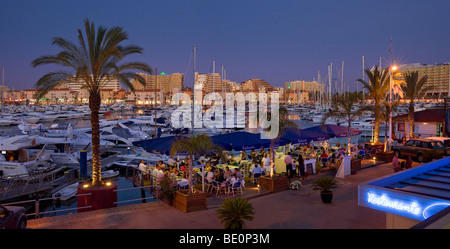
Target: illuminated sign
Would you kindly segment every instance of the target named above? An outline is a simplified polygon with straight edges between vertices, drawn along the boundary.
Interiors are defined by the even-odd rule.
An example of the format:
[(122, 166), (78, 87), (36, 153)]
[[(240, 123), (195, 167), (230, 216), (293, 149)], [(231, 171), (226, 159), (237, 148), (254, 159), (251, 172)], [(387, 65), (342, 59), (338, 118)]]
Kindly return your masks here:
[(372, 187), (362, 186), (360, 184), (359, 197), (359, 205), (378, 210), (422, 221), (432, 216), (442, 210), (450, 206), (450, 202), (443, 200), (423, 197), (401, 193), (394, 190), (380, 188), (371, 186)]
[(422, 210), (417, 202), (406, 202), (389, 198), (384, 194), (380, 196), (369, 192), (367, 202), (375, 205), (393, 209), (404, 212), (410, 213), (414, 215), (417, 215), (421, 214)]
[[(377, 178), (364, 183), (360, 183), (358, 187), (358, 205), (385, 212), (421, 221), (427, 219), (450, 206), (450, 202), (447, 197), (450, 192), (447, 182), (444, 176), (450, 169), (450, 156), (443, 159), (431, 162), (411, 169)], [(433, 182), (429, 179), (433, 177), (439, 177), (443, 179), (441, 182)], [(429, 187), (431, 185), (435, 187)]]

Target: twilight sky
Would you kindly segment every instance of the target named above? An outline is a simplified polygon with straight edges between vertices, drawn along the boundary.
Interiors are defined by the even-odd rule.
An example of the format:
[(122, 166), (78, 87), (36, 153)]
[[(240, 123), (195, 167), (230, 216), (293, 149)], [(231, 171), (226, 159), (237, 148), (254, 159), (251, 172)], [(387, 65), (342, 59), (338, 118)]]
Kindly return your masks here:
[(197, 72), (212, 73), (212, 60), (216, 61), (216, 72), (220, 72), (222, 64), (227, 71), (227, 78), (238, 83), (253, 78), (264, 79), (274, 86), (281, 86), (287, 81), (317, 79), (318, 69), (323, 78), (327, 77), (327, 66), (333, 62), (333, 78), (337, 78), (344, 60), (344, 81), (352, 91), (356, 89), (356, 79), (362, 77), (362, 56), (365, 56), (366, 68), (378, 63), (381, 56), (383, 66), (389, 65), (392, 61), (389, 51), (389, 41), (392, 37), (395, 62), (402, 64), (417, 62), (427, 64), (450, 62), (450, 0), (376, 0), (371, 1), (361, 0), (280, 0), (276, 1), (260, 0), (148, 0), (144, 1), (92, 0), (27, 0), (2, 1), (0, 5), (0, 67), (5, 66), (5, 83), (9, 88), (20, 89), (32, 88), (39, 77), (54, 68), (47, 66), (31, 68), (31, 60), (43, 55), (56, 54), (59, 50), (51, 42), (51, 38), (57, 36), (76, 41), (77, 29), (83, 27), (83, 19), (88, 18), (96, 24), (108, 27), (122, 26), (130, 37), (126, 44), (135, 44), (144, 48), (144, 54), (131, 58), (137, 61), (142, 61), (167, 73), (181, 72), (185, 74), (185, 86), (192, 86), (192, 55), (193, 45), (197, 45)]

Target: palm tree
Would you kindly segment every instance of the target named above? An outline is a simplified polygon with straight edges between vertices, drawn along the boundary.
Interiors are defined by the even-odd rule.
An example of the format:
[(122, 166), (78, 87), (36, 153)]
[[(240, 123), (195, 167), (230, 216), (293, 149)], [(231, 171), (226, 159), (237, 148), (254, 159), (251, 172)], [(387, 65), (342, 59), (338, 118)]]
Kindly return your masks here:
[(222, 205), (222, 209), (215, 210), (219, 216), (220, 220), (221, 218), (221, 223), (225, 223), (224, 228), (227, 229), (240, 229), (244, 226), (245, 222), (244, 220), (253, 220), (254, 209), (251, 203), (247, 200), (242, 198), (237, 197), (235, 198), (229, 198), (223, 201)]
[(332, 117), (341, 120), (345, 120), (348, 125), (348, 152), (350, 155), (351, 149), (351, 122), (355, 121), (360, 118), (361, 115), (366, 111), (371, 110), (366, 106), (362, 106), (364, 107), (357, 108), (356, 104), (361, 101), (360, 94), (355, 92), (353, 93), (347, 93), (343, 95), (337, 94), (332, 100), (332, 106), (328, 112), (323, 115), (321, 122), (322, 126), (324, 126), (327, 119)]
[(189, 154), (190, 158), (188, 163), (188, 167), (189, 173), (188, 172), (189, 191), (192, 192), (192, 187), (193, 161), (193, 156), (198, 156), (208, 152), (212, 150), (220, 150), (220, 148), (213, 143), (210, 137), (204, 134), (200, 134), (196, 136), (192, 134), (188, 140), (183, 137), (179, 138), (171, 145), (171, 149), (170, 154), (175, 156), (177, 153), (184, 152)]
[(381, 102), (384, 97), (389, 90), (390, 86), (389, 68), (382, 70), (376, 66), (373, 71), (369, 69), (365, 69), (365, 72), (369, 79), (369, 82), (367, 82), (362, 79), (357, 79), (358, 82), (362, 83), (364, 88), (368, 89), (368, 97), (374, 100), (373, 112), (375, 117), (374, 124), (375, 122), (374, 133), (374, 143), (379, 143), (380, 124), (381, 118)]
[(401, 87), (406, 96), (410, 100), (409, 107), (408, 119), (409, 125), (409, 137), (412, 137), (414, 133), (414, 99), (423, 96), (425, 92), (426, 92), (432, 88), (431, 86), (424, 87), (427, 80), (427, 76), (422, 76), (419, 81), (419, 74), (417, 70), (412, 72), (407, 72), (403, 73), (403, 77), (405, 82)]
[(90, 23), (88, 19), (84, 19), (85, 34), (78, 28), (78, 44), (72, 42), (60, 37), (53, 38), (53, 43), (63, 50), (55, 55), (49, 55), (40, 57), (32, 61), (32, 66), (36, 67), (40, 65), (54, 64), (63, 68), (59, 71), (50, 72), (41, 77), (35, 84), (38, 91), (38, 96), (44, 96), (46, 92), (68, 81), (79, 82), (82, 89), (86, 89), (89, 93), (89, 106), (91, 110), (92, 146), (93, 160), (92, 158), (93, 170), (92, 185), (102, 185), (101, 174), (100, 149), (99, 112), (101, 101), (101, 90), (109, 79), (119, 79), (121, 83), (134, 92), (134, 88), (129, 79), (133, 79), (145, 86), (145, 79), (135, 72), (138, 71), (152, 73), (151, 69), (147, 64), (139, 62), (127, 62), (120, 64), (121, 60), (129, 55), (142, 53), (142, 48), (134, 45), (121, 46), (121, 43), (129, 38), (127, 34), (121, 27), (113, 27), (108, 29), (100, 26), (96, 29), (94, 23)]

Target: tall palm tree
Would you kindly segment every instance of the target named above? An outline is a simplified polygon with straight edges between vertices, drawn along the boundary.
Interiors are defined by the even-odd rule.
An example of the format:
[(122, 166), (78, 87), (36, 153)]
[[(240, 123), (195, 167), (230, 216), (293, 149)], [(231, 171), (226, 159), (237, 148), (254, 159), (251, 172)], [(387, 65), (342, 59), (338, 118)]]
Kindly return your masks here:
[(381, 102), (384, 97), (389, 90), (390, 86), (389, 68), (382, 70), (376, 66), (374, 70), (365, 69), (366, 76), (367, 74), (369, 81), (369, 83), (362, 79), (357, 79), (358, 82), (362, 83), (363, 87), (368, 90), (368, 97), (374, 101), (373, 112), (375, 117), (374, 124), (375, 122), (374, 133), (374, 143), (379, 143), (380, 124), (381, 118)]
[(86, 18), (84, 21), (84, 35), (81, 29), (78, 29), (78, 42), (77, 44), (60, 37), (53, 38), (53, 44), (58, 46), (62, 51), (55, 55), (49, 55), (40, 57), (32, 61), (32, 66), (35, 67), (42, 65), (53, 64), (61, 67), (62, 70), (47, 73), (36, 82), (37, 96), (43, 96), (50, 90), (68, 81), (79, 82), (82, 89), (86, 89), (89, 93), (89, 105), (91, 112), (92, 144), (93, 160), (92, 158), (93, 170), (92, 185), (102, 185), (101, 174), (100, 149), (99, 112), (101, 101), (101, 96), (100, 92), (107, 82), (112, 79), (118, 79), (124, 85), (134, 92), (134, 88), (130, 80), (133, 79), (145, 86), (145, 79), (135, 72), (138, 71), (152, 73), (151, 69), (147, 64), (139, 62), (126, 62), (119, 64), (125, 57), (129, 55), (142, 53), (142, 48), (134, 45), (130, 45), (122, 46), (121, 43), (129, 38), (127, 34), (121, 27), (106, 28), (101, 26), (97, 27)]
[(188, 163), (188, 168), (189, 174), (188, 172), (189, 191), (192, 192), (192, 187), (193, 161), (193, 156), (198, 156), (211, 151), (216, 150), (221, 151), (219, 147), (215, 145), (210, 137), (204, 134), (200, 134), (196, 136), (192, 135), (187, 139), (182, 137), (174, 142), (171, 146), (170, 155), (176, 155), (177, 153), (184, 152), (190, 154), (190, 159)]
[(427, 76), (422, 76), (419, 81), (419, 75), (418, 71), (413, 71), (411, 72), (406, 72), (402, 74), (405, 82), (405, 84), (401, 86), (404, 93), (406, 97), (410, 100), (409, 107), (408, 119), (409, 125), (409, 137), (412, 137), (414, 133), (414, 99), (423, 96), (425, 92), (431, 89), (431, 86), (424, 87), (427, 80)]
[(348, 133), (348, 152), (350, 155), (351, 149), (351, 122), (355, 121), (360, 118), (361, 115), (366, 111), (370, 110), (368, 106), (357, 107), (357, 103), (361, 101), (360, 94), (355, 92), (353, 93), (347, 93), (343, 95), (336, 94), (332, 100), (332, 106), (329, 111), (323, 115), (321, 122), (322, 126), (325, 125), (326, 120), (331, 117), (346, 121), (348, 126), (347, 135)]

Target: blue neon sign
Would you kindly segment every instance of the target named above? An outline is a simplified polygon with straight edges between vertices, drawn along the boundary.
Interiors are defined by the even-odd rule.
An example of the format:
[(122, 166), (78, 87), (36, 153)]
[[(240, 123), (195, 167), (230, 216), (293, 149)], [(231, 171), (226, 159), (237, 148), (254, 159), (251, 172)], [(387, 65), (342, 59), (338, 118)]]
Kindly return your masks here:
[(400, 193), (394, 190), (387, 189), (383, 188), (362, 186), (360, 184), (359, 205), (386, 212), (422, 221), (428, 218), (449, 206), (450, 206), (450, 202), (444, 200), (420, 197), (416, 195)]

